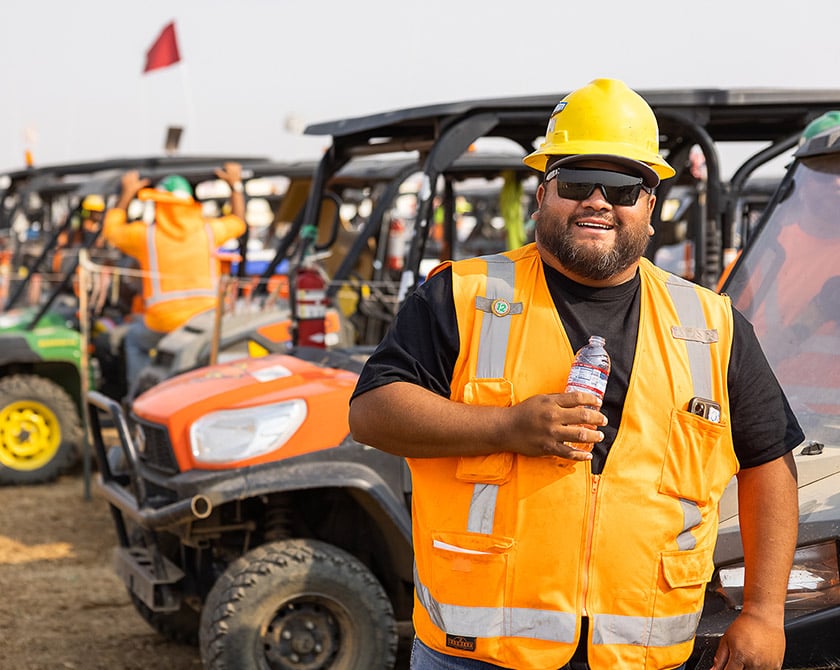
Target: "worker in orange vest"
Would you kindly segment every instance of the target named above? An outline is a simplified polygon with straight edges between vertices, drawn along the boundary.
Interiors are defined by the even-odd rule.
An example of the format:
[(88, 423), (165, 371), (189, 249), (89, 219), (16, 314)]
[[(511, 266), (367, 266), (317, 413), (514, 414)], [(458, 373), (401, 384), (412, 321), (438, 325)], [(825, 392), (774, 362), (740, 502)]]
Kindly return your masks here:
[[(796, 471), (792, 451), (804, 437), (747, 320), (733, 309), (728, 298), (659, 269), (645, 258), (659, 181), (676, 173), (659, 153), (657, 121), (647, 101), (620, 81), (600, 78), (566, 96), (553, 110), (542, 145), (523, 161), (544, 175), (537, 191), (536, 242), (503, 253), (441, 264), (405, 301), (386, 336), (364, 366), (351, 401), (349, 423), (356, 441), (405, 457), (411, 470), (414, 591), (412, 670), (671, 669), (681, 667), (690, 656), (713, 563), (720, 495), (737, 473), (740, 519), (746, 562), (743, 610), (720, 639), (714, 668), (781, 668), (785, 648), (784, 605), (798, 528)], [(575, 352), (593, 335), (604, 336), (612, 363), (605, 395), (565, 390)]]
[[(138, 261), (142, 274), (144, 316), (133, 321), (126, 333), (124, 341), (127, 379), (131, 385), (135, 383), (141, 370), (150, 363), (150, 353), (165, 334), (181, 326), (195, 316), (216, 306), (220, 265), (216, 252), (226, 241), (240, 236), (246, 231), (244, 193), (240, 164), (231, 161), (215, 173), (231, 187), (231, 214), (220, 218), (205, 218), (188, 181), (180, 175), (169, 175), (152, 188), (148, 188), (149, 180), (141, 179), (137, 171), (126, 172), (121, 180), (122, 191), (117, 205), (106, 213), (103, 231), (104, 238), (118, 249)], [(135, 197), (141, 201), (154, 203), (155, 210), (153, 223), (127, 220), (127, 208)]]

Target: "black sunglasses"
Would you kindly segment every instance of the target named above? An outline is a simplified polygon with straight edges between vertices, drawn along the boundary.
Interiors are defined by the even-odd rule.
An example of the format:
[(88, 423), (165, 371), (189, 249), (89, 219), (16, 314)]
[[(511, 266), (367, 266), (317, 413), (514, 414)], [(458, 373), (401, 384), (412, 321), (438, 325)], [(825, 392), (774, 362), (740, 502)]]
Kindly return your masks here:
[(545, 183), (555, 178), (558, 197), (579, 201), (584, 200), (591, 196), (595, 189), (599, 188), (607, 201), (613, 206), (631, 206), (635, 205), (642, 190), (650, 194), (653, 189), (645, 185), (643, 178), (613, 171), (582, 168), (566, 168), (558, 167), (547, 172), (545, 176)]

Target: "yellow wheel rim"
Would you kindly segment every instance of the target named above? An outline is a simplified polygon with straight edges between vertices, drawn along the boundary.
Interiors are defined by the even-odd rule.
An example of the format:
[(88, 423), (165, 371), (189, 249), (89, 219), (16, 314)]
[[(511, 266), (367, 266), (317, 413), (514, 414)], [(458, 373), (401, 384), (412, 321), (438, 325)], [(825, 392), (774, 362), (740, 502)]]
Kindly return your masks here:
[(46, 405), (33, 401), (20, 401), (5, 406), (0, 412), (0, 464), (10, 469), (25, 471), (36, 470), (43, 467), (53, 459), (58, 451), (61, 443), (61, 428), (57, 417)]

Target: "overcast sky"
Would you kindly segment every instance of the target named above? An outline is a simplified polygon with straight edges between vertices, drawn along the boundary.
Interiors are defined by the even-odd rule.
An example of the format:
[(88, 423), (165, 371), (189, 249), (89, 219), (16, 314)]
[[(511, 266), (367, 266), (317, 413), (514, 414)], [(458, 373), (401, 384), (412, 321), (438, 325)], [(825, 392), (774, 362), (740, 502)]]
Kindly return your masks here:
[[(310, 123), (459, 99), (549, 93), (570, 90), (600, 76), (619, 77), (635, 88), (737, 87), (840, 88), (840, 42), (837, 38), (840, 10), (839, 0), (807, 0), (787, 4), (754, 0), (708, 0), (692, 3), (675, 0), (575, 2), (568, 0), (517, 0), (503, 3), (471, 0), (427, 0), (412, 3), (384, 0), (293, 2), (274, 0), (145, 0), (136, 4), (109, 0), (5, 2), (0, 23), (0, 53), (4, 67), (0, 125), (0, 169), (22, 167), (27, 147), (38, 164), (161, 153), (167, 125), (184, 125), (181, 153), (234, 153), (280, 159), (317, 157), (329, 139), (301, 137), (293, 128)], [(142, 75), (146, 52), (165, 25), (174, 19), (182, 62), (165, 69)]]

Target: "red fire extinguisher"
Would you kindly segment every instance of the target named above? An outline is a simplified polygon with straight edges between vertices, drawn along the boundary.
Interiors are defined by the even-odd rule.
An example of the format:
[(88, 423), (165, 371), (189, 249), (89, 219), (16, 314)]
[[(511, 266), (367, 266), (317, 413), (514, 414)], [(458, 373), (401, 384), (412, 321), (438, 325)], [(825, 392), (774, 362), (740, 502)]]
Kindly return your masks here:
[(404, 258), (406, 250), (407, 234), (407, 230), (405, 224), (402, 219), (394, 218), (389, 225), (389, 234), (387, 248), (387, 266), (389, 270), (400, 271), (404, 268)]
[(317, 267), (305, 265), (297, 269), (295, 278), (296, 320), (296, 345), (303, 346), (326, 348), (326, 313), (328, 305), (326, 278)]

